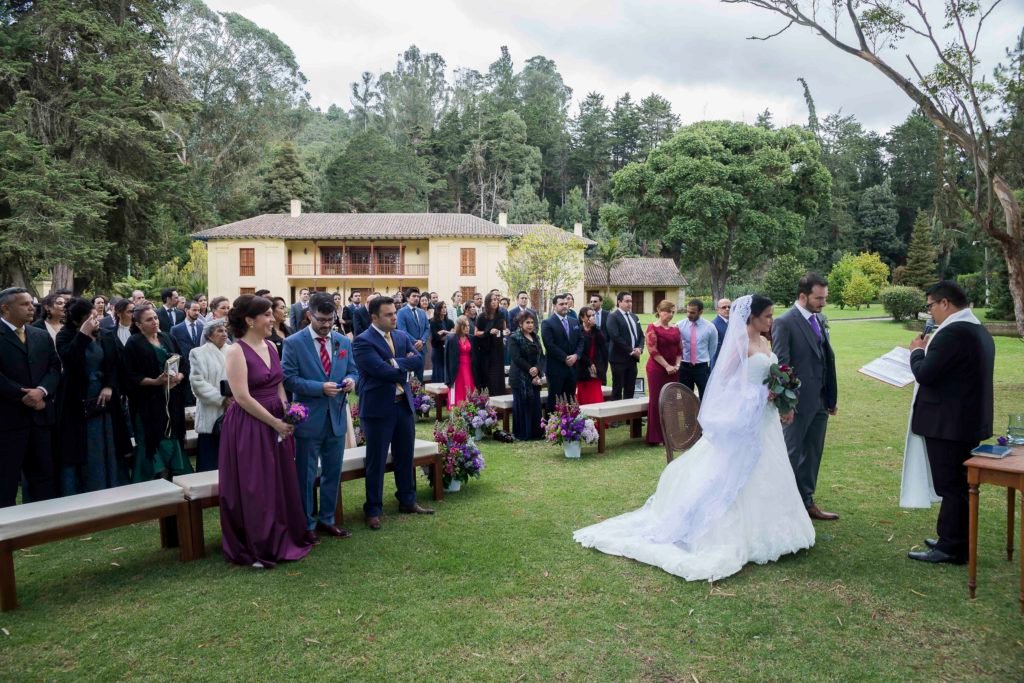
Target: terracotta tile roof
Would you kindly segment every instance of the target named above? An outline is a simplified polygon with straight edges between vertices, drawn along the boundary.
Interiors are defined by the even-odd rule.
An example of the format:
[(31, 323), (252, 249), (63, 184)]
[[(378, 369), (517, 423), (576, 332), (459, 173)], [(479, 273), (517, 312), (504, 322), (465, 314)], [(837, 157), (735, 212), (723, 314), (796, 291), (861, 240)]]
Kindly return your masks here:
[(432, 237), (507, 238), (517, 234), (511, 230), (470, 214), (441, 213), (304, 213), (296, 217), (285, 214), (266, 214), (197, 232), (191, 237), (202, 240), (260, 238), (311, 239), (426, 239)]
[(580, 240), (588, 247), (598, 244), (594, 241), (585, 237), (577, 237), (574, 233), (550, 224), (508, 224), (508, 228), (518, 234), (523, 235), (531, 231), (542, 231), (547, 235), (561, 242), (566, 242), (574, 240)]
[[(688, 285), (686, 278), (681, 274), (675, 262), (669, 258), (636, 257), (623, 259), (620, 264), (613, 269), (611, 275), (611, 286), (616, 287), (684, 287)], [(588, 260), (585, 266), (584, 283), (587, 288), (605, 286), (605, 270)]]

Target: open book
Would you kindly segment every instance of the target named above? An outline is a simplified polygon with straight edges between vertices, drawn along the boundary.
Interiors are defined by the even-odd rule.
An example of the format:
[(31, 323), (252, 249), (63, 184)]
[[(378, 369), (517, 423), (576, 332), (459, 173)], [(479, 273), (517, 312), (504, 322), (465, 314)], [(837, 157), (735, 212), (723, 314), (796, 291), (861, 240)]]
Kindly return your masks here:
[(905, 347), (895, 347), (891, 351), (861, 367), (859, 371), (864, 374), (896, 387), (903, 387), (915, 382), (909, 363), (910, 351)]

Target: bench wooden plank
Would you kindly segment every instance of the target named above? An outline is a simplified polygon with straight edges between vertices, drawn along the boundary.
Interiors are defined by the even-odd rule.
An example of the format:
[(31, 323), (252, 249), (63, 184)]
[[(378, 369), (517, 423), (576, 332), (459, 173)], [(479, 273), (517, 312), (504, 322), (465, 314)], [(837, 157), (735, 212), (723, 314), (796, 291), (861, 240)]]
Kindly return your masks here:
[(581, 406), (581, 414), (594, 419), (598, 432), (598, 453), (604, 453), (606, 449), (606, 430), (609, 422), (616, 420), (630, 421), (630, 438), (639, 438), (642, 434), (642, 418), (647, 414), (649, 401), (649, 397), (638, 397), (631, 399), (625, 399)]

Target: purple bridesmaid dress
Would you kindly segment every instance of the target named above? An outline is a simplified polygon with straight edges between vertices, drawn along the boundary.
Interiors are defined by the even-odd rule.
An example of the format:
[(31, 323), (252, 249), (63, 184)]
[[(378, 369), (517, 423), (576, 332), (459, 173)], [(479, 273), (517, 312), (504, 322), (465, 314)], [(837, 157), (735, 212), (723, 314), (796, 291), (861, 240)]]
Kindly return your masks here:
[[(278, 435), (273, 429), (248, 413), (235, 402), (226, 412), (222, 427), (219, 455), (219, 492), (223, 551), (229, 562), (249, 566), (257, 562), (270, 569), (279, 561), (299, 560), (309, 553), (311, 546), (306, 541), (306, 519), (301, 503), (296, 474), (294, 437), (278, 443)], [(271, 363), (269, 368), (254, 350), (243, 341), (238, 341), (246, 359), (249, 393), (276, 418), (284, 414), (278, 392), (283, 376), (276, 348), (268, 341)]]

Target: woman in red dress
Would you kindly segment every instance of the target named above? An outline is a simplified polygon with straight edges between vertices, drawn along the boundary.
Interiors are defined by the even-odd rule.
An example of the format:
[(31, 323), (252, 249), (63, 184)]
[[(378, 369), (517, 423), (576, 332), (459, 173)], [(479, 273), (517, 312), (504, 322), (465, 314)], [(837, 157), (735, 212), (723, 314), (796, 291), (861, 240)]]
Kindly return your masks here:
[(459, 316), (456, 321), (452, 333), (446, 336), (445, 347), (445, 377), (448, 388), (448, 406), (449, 410), (465, 400), (475, 389), (472, 364), (472, 342), (470, 336), (470, 320), (465, 316)]
[(663, 442), (658, 401), (662, 387), (668, 382), (677, 382), (682, 354), (682, 344), (679, 329), (670, 323), (675, 313), (676, 305), (666, 300), (659, 303), (657, 307), (658, 320), (647, 327), (646, 340), (649, 356), (646, 367), (649, 400), (646, 442), (652, 445), (658, 445)]
[(581, 337), (582, 351), (576, 364), (577, 372), (577, 389), (576, 396), (577, 402), (581, 405), (604, 402), (601, 386), (607, 364), (607, 342), (600, 329), (595, 326), (596, 319), (594, 310), (588, 306), (580, 309), (578, 316), (581, 324)]

